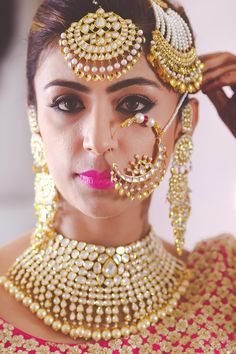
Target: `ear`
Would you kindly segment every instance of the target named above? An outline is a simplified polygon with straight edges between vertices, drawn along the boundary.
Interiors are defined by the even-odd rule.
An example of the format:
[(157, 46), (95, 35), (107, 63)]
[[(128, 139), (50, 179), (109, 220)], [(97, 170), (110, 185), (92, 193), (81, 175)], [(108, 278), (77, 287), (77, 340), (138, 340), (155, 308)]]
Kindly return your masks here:
[[(192, 108), (193, 112), (193, 127), (191, 135), (193, 135), (195, 129), (197, 125), (199, 116), (199, 102), (197, 99), (193, 98), (191, 98), (188, 102), (188, 106), (189, 104)], [(182, 134), (182, 127), (181, 116), (181, 112), (180, 114), (177, 125), (176, 124), (175, 139), (175, 143), (178, 141)]]

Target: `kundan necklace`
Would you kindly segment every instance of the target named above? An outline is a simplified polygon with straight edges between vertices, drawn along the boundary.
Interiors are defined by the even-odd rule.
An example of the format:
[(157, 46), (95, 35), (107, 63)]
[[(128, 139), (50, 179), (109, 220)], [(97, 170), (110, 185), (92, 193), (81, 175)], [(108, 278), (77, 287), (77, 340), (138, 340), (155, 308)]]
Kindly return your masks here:
[(105, 247), (72, 240), (58, 234), (48, 237), (41, 238), (41, 242), (34, 243), (18, 258), (5, 277), (0, 277), (0, 284), (48, 325), (56, 331), (60, 331), (74, 339), (82, 338), (87, 340), (91, 338), (97, 341), (102, 339), (107, 340), (141, 332), (153, 323), (172, 312), (177, 302), (188, 286), (190, 274), (184, 263), (168, 253), (151, 229), (148, 235), (141, 240), (126, 246), (116, 247)]

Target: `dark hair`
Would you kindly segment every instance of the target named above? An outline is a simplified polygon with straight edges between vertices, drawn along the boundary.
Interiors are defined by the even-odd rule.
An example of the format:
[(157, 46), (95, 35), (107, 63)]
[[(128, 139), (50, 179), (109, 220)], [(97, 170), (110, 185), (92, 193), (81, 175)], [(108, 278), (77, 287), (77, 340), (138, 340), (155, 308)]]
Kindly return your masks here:
[[(88, 13), (96, 11), (97, 6), (93, 4), (92, 0), (44, 0), (36, 12), (30, 31), (28, 44), (27, 67), (28, 93), (28, 104), (36, 104), (36, 101), (34, 85), (34, 79), (41, 54), (45, 49), (57, 45), (60, 34), (66, 30), (70, 25), (73, 22), (77, 21)], [(146, 39), (146, 51), (149, 50), (152, 32), (155, 28), (155, 18), (151, 3), (149, 0), (132, 0), (132, 5), (126, 0), (98, 0), (100, 5), (107, 11), (112, 11), (124, 18), (129, 18), (139, 27), (144, 31), (144, 35)], [(166, 1), (170, 7), (174, 9), (190, 24), (182, 7), (175, 8), (169, 1)]]

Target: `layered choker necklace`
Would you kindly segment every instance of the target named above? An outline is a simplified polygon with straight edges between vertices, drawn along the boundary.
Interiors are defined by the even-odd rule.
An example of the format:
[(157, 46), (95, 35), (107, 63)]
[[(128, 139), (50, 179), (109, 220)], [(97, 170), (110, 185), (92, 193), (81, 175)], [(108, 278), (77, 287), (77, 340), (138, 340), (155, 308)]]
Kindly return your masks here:
[(72, 240), (58, 234), (42, 238), (40, 242), (34, 243), (20, 256), (9, 270), (6, 277), (0, 277), (0, 282), (10, 294), (27, 307), (47, 325), (52, 327), (56, 331), (60, 331), (74, 339), (92, 339), (96, 341), (124, 337), (141, 332), (162, 318), (171, 314), (181, 296), (185, 292), (189, 282), (190, 274), (184, 262), (176, 258), (165, 250), (161, 242), (152, 230), (141, 240), (125, 246), (117, 247), (105, 247)]

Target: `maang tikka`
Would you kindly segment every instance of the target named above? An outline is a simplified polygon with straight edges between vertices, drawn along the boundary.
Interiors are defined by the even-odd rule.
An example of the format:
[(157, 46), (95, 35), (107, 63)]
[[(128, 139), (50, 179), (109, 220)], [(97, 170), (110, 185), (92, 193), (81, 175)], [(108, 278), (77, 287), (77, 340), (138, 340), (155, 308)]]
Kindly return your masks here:
[(40, 242), (41, 237), (49, 236), (52, 232), (56, 214), (58, 195), (53, 178), (52, 177), (49, 172), (47, 165), (43, 146), (43, 142), (41, 137), (37, 119), (35, 107), (31, 106), (28, 112), (30, 128), (32, 133), (31, 140), (31, 149), (34, 161), (33, 169), (35, 173), (35, 182), (34, 186), (35, 190), (35, 201), (34, 205), (37, 222), (35, 231), (32, 237), (32, 242), (37, 243), (38, 240)]
[(61, 38), (59, 42), (61, 49), (65, 59), (76, 75), (80, 78), (84, 78), (87, 80), (102, 80), (106, 79), (111, 80), (119, 78), (123, 74), (130, 70), (140, 57), (142, 49), (142, 46), (145, 41), (142, 30), (137, 27), (130, 19), (124, 19), (118, 15), (112, 12), (105, 12), (101, 7), (94, 13), (89, 13), (77, 22), (73, 22), (67, 30), (61, 34)]

